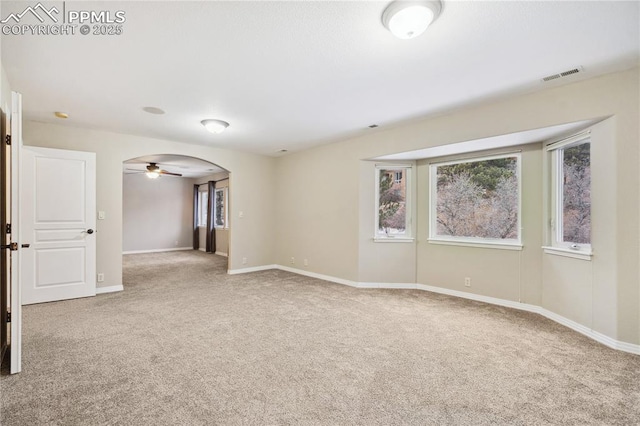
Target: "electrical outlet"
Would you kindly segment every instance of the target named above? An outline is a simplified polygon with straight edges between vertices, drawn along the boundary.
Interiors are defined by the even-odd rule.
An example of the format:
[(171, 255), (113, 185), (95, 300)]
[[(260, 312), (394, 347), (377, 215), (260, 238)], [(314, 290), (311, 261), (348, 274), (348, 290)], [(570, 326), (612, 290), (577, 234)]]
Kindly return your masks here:
[(308, 266), (308, 259), (304, 259), (304, 266)]
[(295, 264), (295, 257), (291, 257), (290, 263), (293, 264)]
[(464, 286), (467, 287), (471, 287), (471, 278), (469, 277), (465, 277), (464, 282)]
[(247, 264), (247, 259), (248, 258), (244, 257), (242, 259), (242, 264)]
[(239, 215), (238, 213), (239, 218), (243, 218), (244, 217), (244, 213), (243, 211), (239, 211)]
[(179, 243), (178, 240), (175, 240), (175, 246), (177, 247)]
[(104, 273), (98, 273), (97, 276), (97, 282), (104, 282)]
[(104, 211), (99, 211), (98, 214), (98, 220), (105, 220), (106, 218), (106, 212)]

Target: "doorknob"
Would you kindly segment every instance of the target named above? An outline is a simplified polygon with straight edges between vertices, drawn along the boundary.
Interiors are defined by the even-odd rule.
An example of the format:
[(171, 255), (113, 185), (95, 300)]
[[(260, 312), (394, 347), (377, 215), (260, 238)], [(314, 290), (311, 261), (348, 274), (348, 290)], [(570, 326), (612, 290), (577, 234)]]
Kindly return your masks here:
[(94, 232), (94, 230), (93, 229), (89, 229), (85, 232), (87, 232), (87, 234), (93, 234)]

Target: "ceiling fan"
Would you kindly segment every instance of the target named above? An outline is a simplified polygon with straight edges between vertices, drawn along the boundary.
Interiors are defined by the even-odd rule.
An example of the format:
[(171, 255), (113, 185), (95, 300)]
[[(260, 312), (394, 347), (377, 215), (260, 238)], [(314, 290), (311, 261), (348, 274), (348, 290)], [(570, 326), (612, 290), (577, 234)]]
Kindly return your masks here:
[(148, 178), (155, 179), (162, 175), (177, 176), (181, 178), (182, 174), (169, 172), (160, 168), (157, 163), (151, 162), (146, 166), (146, 171), (128, 169), (126, 170), (141, 173), (145, 173)]

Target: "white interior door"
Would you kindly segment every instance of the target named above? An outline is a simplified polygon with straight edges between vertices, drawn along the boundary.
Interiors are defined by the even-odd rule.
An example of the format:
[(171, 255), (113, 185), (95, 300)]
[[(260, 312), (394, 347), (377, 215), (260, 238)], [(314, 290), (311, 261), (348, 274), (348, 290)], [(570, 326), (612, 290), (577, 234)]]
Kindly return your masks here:
[(95, 153), (32, 147), (25, 146), (22, 151), (21, 173), (22, 181), (21, 218), (22, 242), (30, 244), (30, 249), (22, 251), (22, 304), (28, 304), (91, 296), (96, 295), (96, 241), (95, 226), (96, 222)]

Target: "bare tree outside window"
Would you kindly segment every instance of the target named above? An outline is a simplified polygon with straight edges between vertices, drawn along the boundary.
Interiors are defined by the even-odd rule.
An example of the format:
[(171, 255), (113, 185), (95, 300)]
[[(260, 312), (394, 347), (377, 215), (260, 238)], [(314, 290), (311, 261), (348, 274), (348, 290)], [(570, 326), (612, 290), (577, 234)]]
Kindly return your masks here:
[(215, 191), (215, 227), (224, 227), (224, 190), (220, 189)]
[(405, 233), (406, 227), (406, 174), (403, 169), (381, 169), (379, 172), (379, 188), (378, 211), (378, 232), (388, 235), (400, 235)]
[(444, 236), (496, 239), (518, 239), (519, 190), (517, 169), (518, 165), (518, 157), (501, 158), (466, 162), (437, 166), (436, 175), (436, 235)]
[(562, 235), (562, 241), (581, 244), (590, 244), (591, 224), (591, 201), (590, 194), (591, 184), (590, 161), (590, 143), (582, 143), (582, 144), (562, 149), (562, 169), (563, 173), (562, 204)]

